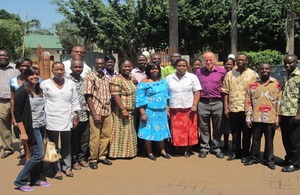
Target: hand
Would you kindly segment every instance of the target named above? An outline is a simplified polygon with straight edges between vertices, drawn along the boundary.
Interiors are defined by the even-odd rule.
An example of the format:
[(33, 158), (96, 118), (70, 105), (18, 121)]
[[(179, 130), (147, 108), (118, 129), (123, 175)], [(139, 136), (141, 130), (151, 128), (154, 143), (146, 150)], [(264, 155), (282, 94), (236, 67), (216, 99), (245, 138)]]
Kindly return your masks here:
[(98, 114), (94, 114), (93, 116), (92, 114), (92, 117), (94, 121), (95, 126), (96, 126), (100, 125), (101, 121), (101, 119), (99, 115)]
[(122, 111), (122, 116), (124, 117), (128, 117), (129, 115), (128, 111), (126, 110), (127, 111)]
[(279, 128), (279, 124), (280, 123), (276, 122), (274, 123), (273, 124), (273, 129), (275, 129)]
[(11, 123), (13, 126), (17, 126), (17, 124), (14, 116), (13, 115), (11, 119)]
[(297, 114), (294, 118), (294, 122), (296, 123), (300, 123), (300, 114)]
[(196, 106), (192, 106), (191, 109), (192, 112), (197, 112), (197, 107)]
[(27, 144), (28, 140), (28, 137), (26, 133), (21, 134), (21, 138), (20, 136), (22, 144)]
[(229, 117), (229, 111), (228, 107), (226, 108), (224, 108), (224, 114), (228, 119)]
[(246, 124), (248, 128), (252, 128), (252, 122), (246, 122)]
[(77, 128), (78, 124), (78, 115), (74, 115), (73, 122), (73, 129)]
[(147, 115), (145, 114), (141, 114), (141, 118), (142, 122), (146, 123), (147, 119)]

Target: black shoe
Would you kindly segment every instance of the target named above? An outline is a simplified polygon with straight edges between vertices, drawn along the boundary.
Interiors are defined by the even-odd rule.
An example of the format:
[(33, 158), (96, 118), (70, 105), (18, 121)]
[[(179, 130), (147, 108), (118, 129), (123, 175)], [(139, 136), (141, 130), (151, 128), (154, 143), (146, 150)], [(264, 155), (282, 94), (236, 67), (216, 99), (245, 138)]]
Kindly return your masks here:
[(294, 165), (290, 164), (291, 165), (288, 165), (284, 167), (283, 167), (281, 171), (284, 172), (291, 172), (296, 171), (296, 167)]
[(280, 166), (285, 166), (289, 165), (289, 162), (285, 160), (282, 160), (282, 161), (275, 163)]
[(98, 167), (98, 166), (97, 162), (89, 162), (89, 167), (92, 169), (97, 169)]
[(155, 161), (156, 161), (156, 157), (151, 153), (149, 153), (148, 156), (149, 159)]
[(1, 157), (2, 159), (6, 158), (14, 153), (15, 152), (4, 152)]
[(165, 152), (166, 153), (162, 153), (161, 156), (167, 159), (171, 159), (171, 156)]
[(247, 157), (242, 157), (241, 159), (241, 163), (246, 163), (248, 161)]
[(206, 158), (206, 157), (208, 153), (204, 151), (200, 151), (199, 155), (197, 156), (200, 158)]
[[(247, 166), (255, 164), (258, 164), (259, 162), (257, 160), (251, 159), (248, 161), (244, 162), (244, 165)], [(246, 159), (246, 158), (245, 157), (245, 159)]]
[(232, 153), (227, 159), (227, 161), (231, 161), (236, 159), (236, 157), (235, 153)]
[(110, 161), (106, 158), (98, 161), (101, 162), (103, 164), (108, 165), (112, 165), (112, 162)]
[(267, 164), (266, 166), (272, 170), (275, 170), (275, 164)]
[(222, 159), (224, 158), (224, 154), (221, 152), (217, 152), (215, 155), (217, 158)]
[(25, 153), (23, 152), (19, 154), (17, 158), (17, 159), (21, 159), (25, 157)]

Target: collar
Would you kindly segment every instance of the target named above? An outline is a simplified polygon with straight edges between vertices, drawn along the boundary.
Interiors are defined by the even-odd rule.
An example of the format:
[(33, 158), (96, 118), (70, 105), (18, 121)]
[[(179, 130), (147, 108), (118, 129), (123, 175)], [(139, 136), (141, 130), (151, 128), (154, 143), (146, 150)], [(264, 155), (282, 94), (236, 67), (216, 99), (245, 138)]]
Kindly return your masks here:
[(7, 69), (15, 69), (15, 64), (11, 63), (10, 63), (5, 67), (0, 69), (6, 70)]

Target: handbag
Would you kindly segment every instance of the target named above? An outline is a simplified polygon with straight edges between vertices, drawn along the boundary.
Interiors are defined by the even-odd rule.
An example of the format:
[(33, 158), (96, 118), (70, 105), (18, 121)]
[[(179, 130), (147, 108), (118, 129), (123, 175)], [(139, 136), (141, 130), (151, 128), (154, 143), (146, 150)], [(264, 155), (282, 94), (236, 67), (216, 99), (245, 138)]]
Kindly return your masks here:
[(44, 153), (44, 157), (43, 161), (46, 162), (54, 162), (58, 161), (61, 157), (61, 156), (56, 150), (55, 143), (51, 141), (48, 139), (46, 139), (45, 142), (44, 146), (45, 151)]

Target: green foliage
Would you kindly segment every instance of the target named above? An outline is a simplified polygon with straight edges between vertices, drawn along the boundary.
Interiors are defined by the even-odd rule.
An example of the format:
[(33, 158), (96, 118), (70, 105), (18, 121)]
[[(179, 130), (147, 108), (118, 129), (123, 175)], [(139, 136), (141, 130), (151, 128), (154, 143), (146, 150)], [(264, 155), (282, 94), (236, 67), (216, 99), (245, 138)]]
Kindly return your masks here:
[(249, 60), (249, 67), (254, 70), (258, 70), (259, 65), (262, 63), (268, 63), (272, 65), (276, 65), (281, 64), (283, 59), (283, 55), (279, 52), (274, 50), (263, 50), (265, 51), (253, 52), (254, 51), (246, 52), (242, 52), (244, 53), (248, 56)]

